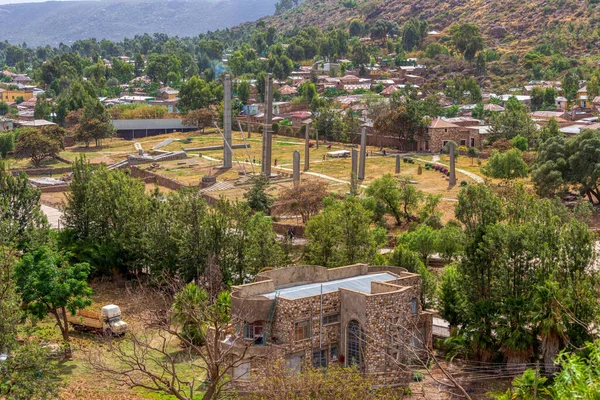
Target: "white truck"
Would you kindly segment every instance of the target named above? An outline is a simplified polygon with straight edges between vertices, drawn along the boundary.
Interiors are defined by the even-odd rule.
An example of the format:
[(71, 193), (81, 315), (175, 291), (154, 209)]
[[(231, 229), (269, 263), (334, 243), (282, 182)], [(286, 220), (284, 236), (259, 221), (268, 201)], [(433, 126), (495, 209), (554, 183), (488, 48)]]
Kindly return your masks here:
[(107, 335), (122, 335), (127, 331), (128, 327), (127, 323), (121, 320), (121, 309), (116, 305), (112, 304), (103, 306), (100, 313), (92, 311), (83, 310), (79, 310), (75, 316), (70, 314), (66, 317), (68, 321), (76, 331), (91, 331), (103, 333)]

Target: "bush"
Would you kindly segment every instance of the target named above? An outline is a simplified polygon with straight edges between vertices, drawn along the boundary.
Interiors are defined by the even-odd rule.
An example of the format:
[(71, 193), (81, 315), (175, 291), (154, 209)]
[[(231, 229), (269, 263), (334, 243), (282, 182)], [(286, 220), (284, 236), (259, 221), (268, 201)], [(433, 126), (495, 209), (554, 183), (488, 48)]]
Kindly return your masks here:
[(460, 186), (463, 187), (467, 186), (468, 184), (467, 182), (463, 180), (463, 181), (460, 182)]

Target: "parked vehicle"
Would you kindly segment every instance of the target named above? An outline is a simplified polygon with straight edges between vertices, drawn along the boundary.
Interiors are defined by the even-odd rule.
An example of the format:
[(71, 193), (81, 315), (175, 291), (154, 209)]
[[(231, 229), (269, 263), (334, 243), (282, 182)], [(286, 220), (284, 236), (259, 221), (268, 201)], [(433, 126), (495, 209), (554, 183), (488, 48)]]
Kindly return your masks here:
[(76, 331), (91, 331), (103, 333), (107, 335), (122, 335), (128, 330), (128, 326), (126, 322), (122, 321), (120, 308), (116, 305), (107, 305), (102, 308), (100, 313), (86, 310), (79, 310), (76, 315), (68, 315), (67, 319)]

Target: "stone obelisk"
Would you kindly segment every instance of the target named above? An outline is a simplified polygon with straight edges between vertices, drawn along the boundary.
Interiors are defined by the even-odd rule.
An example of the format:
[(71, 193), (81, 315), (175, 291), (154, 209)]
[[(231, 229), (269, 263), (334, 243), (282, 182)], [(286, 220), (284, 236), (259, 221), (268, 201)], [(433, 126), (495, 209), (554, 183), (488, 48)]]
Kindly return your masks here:
[(455, 162), (455, 146), (453, 142), (450, 142), (449, 145), (450, 165), (450, 169), (449, 184), (452, 186), (456, 184)]
[(232, 124), (231, 117), (232, 113), (231, 108), (231, 78), (230, 74), (225, 74), (224, 81), (224, 99), (223, 118), (224, 138), (223, 161), (223, 168), (232, 168)]
[(396, 156), (395, 173), (398, 174), (400, 173), (401, 167), (401, 156), (399, 154), (397, 155)]
[(271, 74), (268, 73), (265, 84), (265, 100), (264, 123), (263, 128), (262, 169), (262, 173), (268, 177), (271, 177), (271, 166), (272, 144), (272, 119), (273, 97), (273, 83)]
[(366, 131), (366, 127), (363, 127), (362, 130), (361, 137), (360, 154), (360, 158), (357, 177), (360, 181), (364, 180), (365, 176), (366, 154), (366, 144), (367, 140)]
[(293, 184), (294, 188), (298, 187), (300, 180), (300, 152), (296, 149), (293, 154)]
[(310, 123), (305, 125), (305, 150), (304, 171), (308, 171), (310, 167), (310, 144), (309, 146), (310, 138)]

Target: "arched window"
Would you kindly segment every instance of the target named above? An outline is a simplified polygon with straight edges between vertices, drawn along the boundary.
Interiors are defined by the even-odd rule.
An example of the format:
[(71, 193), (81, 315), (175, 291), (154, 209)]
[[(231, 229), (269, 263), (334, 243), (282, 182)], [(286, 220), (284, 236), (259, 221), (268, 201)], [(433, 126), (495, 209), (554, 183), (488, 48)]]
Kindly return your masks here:
[(347, 366), (355, 365), (360, 368), (362, 360), (362, 331), (359, 323), (355, 320), (348, 322), (346, 343), (347, 349), (346, 353), (347, 359)]

